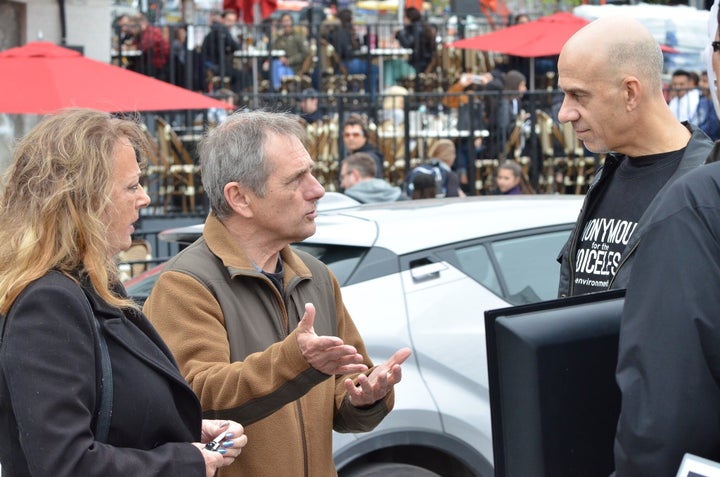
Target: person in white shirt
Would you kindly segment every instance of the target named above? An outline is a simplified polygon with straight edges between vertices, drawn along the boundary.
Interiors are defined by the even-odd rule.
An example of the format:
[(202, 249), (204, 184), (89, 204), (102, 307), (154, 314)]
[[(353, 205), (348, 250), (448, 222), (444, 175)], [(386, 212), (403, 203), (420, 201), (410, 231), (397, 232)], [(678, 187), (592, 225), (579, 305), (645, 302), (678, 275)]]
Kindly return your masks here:
[(698, 87), (697, 81), (693, 79), (693, 74), (685, 70), (677, 70), (672, 73), (671, 88), (671, 92), (672, 98), (669, 103), (670, 108), (677, 119), (682, 122), (687, 121), (693, 123), (697, 123), (697, 111), (700, 98), (700, 91)]

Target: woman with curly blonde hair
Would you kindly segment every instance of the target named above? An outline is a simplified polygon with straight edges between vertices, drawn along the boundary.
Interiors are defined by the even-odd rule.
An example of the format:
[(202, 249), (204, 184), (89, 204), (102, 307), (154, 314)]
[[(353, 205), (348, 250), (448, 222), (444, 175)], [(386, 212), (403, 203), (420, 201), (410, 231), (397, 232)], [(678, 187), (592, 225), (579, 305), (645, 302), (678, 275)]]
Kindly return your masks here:
[[(227, 421), (202, 421), (200, 403), (179, 372), (173, 356), (144, 315), (127, 296), (119, 280), (114, 256), (131, 245), (131, 238), (140, 210), (150, 202), (140, 182), (143, 151), (147, 144), (138, 124), (97, 111), (72, 108), (47, 117), (18, 143), (0, 195), (0, 359), (0, 460), (4, 476), (88, 476), (167, 475), (211, 477), (217, 468), (231, 463), (248, 440), (241, 425)], [(205, 444), (220, 435), (220, 453), (205, 448)]]

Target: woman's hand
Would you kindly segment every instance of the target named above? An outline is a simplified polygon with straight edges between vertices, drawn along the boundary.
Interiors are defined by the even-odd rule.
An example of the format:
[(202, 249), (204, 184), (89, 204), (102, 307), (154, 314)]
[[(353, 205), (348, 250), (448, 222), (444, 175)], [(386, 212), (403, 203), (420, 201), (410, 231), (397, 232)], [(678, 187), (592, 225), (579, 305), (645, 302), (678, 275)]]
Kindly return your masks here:
[(215, 474), (218, 468), (222, 467), (224, 464), (224, 458), (221, 454), (216, 451), (210, 451), (205, 449), (205, 444), (201, 443), (194, 443), (192, 444), (200, 450), (204, 459), (206, 471), (206, 477), (214, 477)]
[(243, 447), (247, 444), (247, 437), (244, 433), (244, 427), (235, 421), (217, 420), (203, 420), (202, 427), (201, 440), (202, 444), (207, 444), (221, 434), (225, 437), (221, 440), (219, 450), (210, 452), (218, 453), (223, 457), (220, 467), (230, 465), (241, 452)]

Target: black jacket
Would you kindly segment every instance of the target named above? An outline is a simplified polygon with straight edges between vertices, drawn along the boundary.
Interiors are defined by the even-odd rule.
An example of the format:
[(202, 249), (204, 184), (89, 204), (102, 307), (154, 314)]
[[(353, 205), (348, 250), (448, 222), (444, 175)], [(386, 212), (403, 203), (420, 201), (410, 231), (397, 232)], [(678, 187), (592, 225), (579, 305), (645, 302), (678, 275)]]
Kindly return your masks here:
[(347, 27), (340, 25), (338, 25), (331, 30), (328, 35), (328, 41), (334, 48), (342, 62), (348, 61), (354, 58), (360, 47), (359, 41), (356, 34), (351, 29), (351, 27)]
[(417, 74), (424, 73), (431, 61), (435, 50), (435, 40), (431, 35), (431, 31), (421, 22), (413, 22), (406, 25), (402, 29), (397, 32), (395, 36), (399, 44), (404, 48), (412, 49), (412, 54), (410, 55), (409, 62), (415, 69)]
[[(199, 450), (188, 443), (200, 441), (201, 413), (199, 401), (180, 374), (171, 353), (142, 313), (124, 313), (108, 305), (86, 288), (88, 298), (78, 284), (59, 272), (51, 272), (32, 283), (22, 292), (9, 311), (0, 353), (0, 454), (3, 476), (103, 476), (205, 476), (204, 460)], [(103, 326), (112, 366), (113, 392), (113, 409), (107, 444), (96, 441), (93, 434), (93, 421), (99, 401), (97, 380), (99, 359), (93, 331), (95, 317), (99, 319)]]
[[(687, 123), (682, 123), (693, 133), (684, 154), (676, 170), (657, 194), (638, 222), (637, 229), (630, 238), (622, 254), (622, 258), (615, 275), (610, 282), (609, 289), (615, 289), (625, 288), (632, 264), (633, 252), (649, 219), (658, 208), (658, 200), (672, 183), (684, 174), (705, 162), (713, 145), (710, 139), (698, 128)], [(590, 185), (574, 229), (556, 260), (561, 264), (558, 297), (572, 296), (574, 273), (574, 269), (577, 247), (577, 239), (586, 220), (586, 215), (598, 199), (598, 191), (602, 190), (602, 186), (611, 180), (621, 161), (625, 156), (609, 154)]]
[(709, 164), (695, 169), (676, 181), (660, 198), (656, 212), (643, 229), (629, 278), (621, 322), (617, 381), (622, 393), (622, 407), (615, 443), (616, 472), (618, 477), (674, 477), (686, 452), (720, 462), (720, 164)]
[(214, 73), (219, 73), (221, 63), (224, 67), (224, 73), (229, 73), (233, 68), (233, 52), (240, 49), (239, 44), (232, 35), (229, 29), (221, 23), (215, 22), (212, 25), (210, 30), (204, 39), (201, 48), (202, 57), (207, 66), (214, 70)]

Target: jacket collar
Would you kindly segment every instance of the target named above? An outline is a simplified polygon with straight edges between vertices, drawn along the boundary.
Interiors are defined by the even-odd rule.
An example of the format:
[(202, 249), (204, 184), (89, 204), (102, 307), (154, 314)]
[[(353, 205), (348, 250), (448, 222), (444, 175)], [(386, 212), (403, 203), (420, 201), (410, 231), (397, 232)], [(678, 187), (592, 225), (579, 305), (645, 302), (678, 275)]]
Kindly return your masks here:
[[(206, 219), (203, 229), (203, 238), (210, 251), (219, 258), (232, 275), (258, 275), (251, 261), (242, 247), (241, 243), (234, 239), (225, 226), (214, 214), (210, 214)], [(304, 278), (308, 278), (312, 276), (310, 271), (288, 244), (279, 252), (283, 262), (284, 276), (287, 277), (288, 273)]]
[[(89, 302), (96, 319), (100, 321), (102, 330), (105, 334), (138, 358), (171, 378), (185, 387), (187, 383), (179, 373), (177, 364), (170, 350), (154, 328), (142, 313), (132, 309), (122, 310), (112, 306), (100, 298), (93, 288), (83, 284), (82, 288)], [(121, 294), (125, 295), (123, 286), (118, 285)], [(139, 332), (133, 331), (132, 326), (137, 328)], [(125, 320), (129, 321), (133, 324), (127, 324)]]

